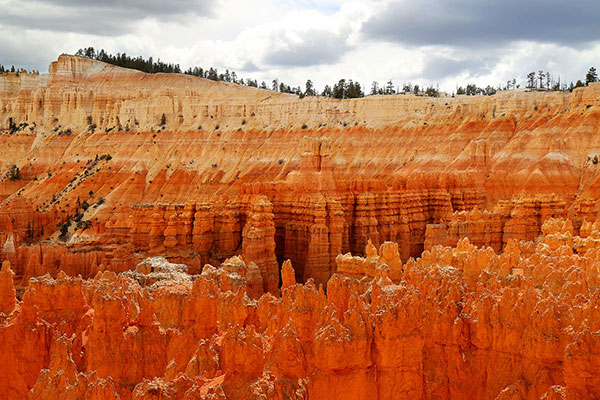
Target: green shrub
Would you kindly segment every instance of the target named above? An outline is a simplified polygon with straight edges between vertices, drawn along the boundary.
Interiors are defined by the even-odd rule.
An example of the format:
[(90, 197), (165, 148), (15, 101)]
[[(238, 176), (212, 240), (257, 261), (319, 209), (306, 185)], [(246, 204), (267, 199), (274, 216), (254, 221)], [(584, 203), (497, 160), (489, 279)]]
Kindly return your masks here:
[(13, 165), (9, 170), (6, 177), (12, 181), (21, 179), (20, 170), (17, 166), (13, 164)]

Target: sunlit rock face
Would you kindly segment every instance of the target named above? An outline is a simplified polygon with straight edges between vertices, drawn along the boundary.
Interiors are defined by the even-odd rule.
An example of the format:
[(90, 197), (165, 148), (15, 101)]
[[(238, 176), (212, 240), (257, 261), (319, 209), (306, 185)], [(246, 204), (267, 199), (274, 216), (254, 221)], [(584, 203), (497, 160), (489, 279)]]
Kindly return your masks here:
[(216, 267), (207, 264), (200, 274), (188, 274), (185, 265), (170, 263), (160, 256), (142, 261), (135, 270), (117, 274), (107, 270), (88, 280), (60, 273), (55, 279), (47, 275), (31, 279), (21, 301), (15, 298), (10, 265), (5, 264), (0, 275), (0, 287), (7, 289), (2, 301), (0, 328), (2, 364), (12, 367), (0, 369), (0, 385), (9, 398), (156, 398), (307, 399), (332, 397), (394, 399), (552, 398), (571, 399), (595, 398), (600, 387), (596, 372), (600, 364), (596, 334), (600, 327), (598, 293), (600, 285), (600, 232), (592, 226), (584, 236), (574, 236), (570, 220), (551, 219), (543, 225), (544, 234), (529, 242), (510, 239), (505, 252), (498, 255), (491, 247), (478, 248), (464, 238), (454, 247), (435, 246), (419, 258), (401, 262), (396, 243), (386, 242), (377, 248), (369, 241), (365, 257), (346, 255), (337, 257), (337, 270), (323, 287), (310, 279), (305, 284), (295, 283), (292, 263), (286, 262), (282, 271), (284, 283), (280, 297), (266, 292), (253, 280), (261, 276), (237, 256)]
[(148, 74), (62, 54), (45, 75), (0, 74), (0, 261), (5, 261), (0, 272), (0, 358), (8, 368), (0, 369), (0, 392), (11, 398), (306, 398), (525, 399), (592, 398), (598, 395), (597, 284), (598, 203), (600, 184), (600, 83), (577, 89), (573, 93), (505, 91), (493, 96), (427, 98), (410, 95), (378, 96), (348, 100), (290, 95), (177, 74)]

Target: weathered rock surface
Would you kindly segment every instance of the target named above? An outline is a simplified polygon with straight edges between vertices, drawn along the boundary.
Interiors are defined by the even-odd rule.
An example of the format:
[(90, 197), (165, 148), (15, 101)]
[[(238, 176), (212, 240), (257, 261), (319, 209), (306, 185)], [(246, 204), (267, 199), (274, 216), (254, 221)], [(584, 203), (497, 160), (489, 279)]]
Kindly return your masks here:
[[(501, 255), (489, 248), (478, 248), (462, 238), (456, 247), (435, 246), (420, 257), (402, 264), (397, 245), (388, 241), (377, 248), (369, 241), (365, 257), (337, 256), (337, 271), (323, 287), (310, 280), (305, 285), (295, 283), (293, 266), (287, 261), (282, 269), (283, 286), (280, 298), (268, 293), (250, 298), (249, 267), (237, 257), (216, 268), (207, 264), (200, 275), (189, 275), (184, 265), (170, 264), (163, 258), (148, 259), (138, 265), (135, 272), (114, 273), (106, 271), (86, 280), (61, 273), (54, 279), (48, 276), (31, 279), (21, 302), (10, 293), (14, 310), (0, 324), (1, 362), (10, 368), (0, 369), (0, 390), (11, 398), (232, 399), (256, 398), (441, 399), (593, 399), (600, 393), (598, 342), (600, 270), (600, 220), (584, 237), (574, 236), (571, 220), (550, 218), (542, 226), (543, 235), (530, 242), (511, 239)], [(3, 287), (12, 283), (8, 264), (2, 271)]]
[(149, 75), (63, 54), (51, 67), (48, 75), (0, 74), (0, 236), (0, 313), (0, 392), (5, 398), (66, 399), (226, 399), (374, 398), (381, 399), (590, 399), (600, 397), (599, 291), (600, 223), (597, 206), (600, 190), (600, 83), (577, 89), (572, 93), (507, 91), (488, 97), (431, 98), (402, 95), (346, 100), (294, 96), (174, 74)]
[[(120, 272), (133, 269), (144, 257), (165, 256), (171, 261), (187, 264), (191, 272), (200, 272), (205, 263), (218, 264), (237, 254), (258, 265), (265, 288), (272, 291), (281, 278), (273, 275), (274, 261), (292, 260), (298, 283), (311, 278), (323, 285), (335, 270), (337, 254), (350, 252), (360, 255), (370, 239), (376, 247), (385, 241), (397, 242), (402, 262), (437, 243), (453, 244), (466, 235), (479, 245), (489, 245), (498, 251), (510, 239), (534, 239), (547, 210), (553, 216), (564, 215), (552, 207), (568, 209), (576, 231), (585, 220), (594, 221), (600, 174), (597, 158), (600, 145), (600, 83), (570, 93), (507, 91), (488, 97), (425, 98), (410, 95), (378, 96), (341, 101), (328, 98), (295, 96), (176, 74), (151, 75), (62, 54), (45, 75), (3, 74), (0, 79), (0, 142), (5, 150), (0, 165), (0, 236), (2, 256), (13, 264), (19, 293), (30, 278), (48, 273), (55, 277), (59, 270), (88, 278), (105, 269)], [(452, 224), (452, 213), (472, 210), (475, 206), (493, 213), (474, 225), (459, 215)], [(449, 224), (448, 228), (438, 226), (428, 242), (425, 233), (427, 224)], [(7, 173), (13, 165), (19, 168), (20, 179), (9, 180)]]

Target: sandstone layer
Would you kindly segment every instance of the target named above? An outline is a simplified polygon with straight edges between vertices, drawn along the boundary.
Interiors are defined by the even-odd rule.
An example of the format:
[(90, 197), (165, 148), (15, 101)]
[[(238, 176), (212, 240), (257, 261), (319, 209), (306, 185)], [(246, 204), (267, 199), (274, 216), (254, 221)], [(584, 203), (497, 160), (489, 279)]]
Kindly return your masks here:
[(305, 284), (295, 283), (293, 264), (286, 262), (281, 298), (263, 292), (261, 277), (238, 256), (216, 268), (207, 264), (199, 275), (189, 275), (185, 265), (168, 263), (164, 258), (147, 259), (131, 271), (118, 274), (107, 270), (87, 280), (62, 273), (55, 279), (48, 275), (31, 279), (21, 302), (15, 299), (10, 266), (6, 263), (0, 273), (0, 287), (9, 289), (0, 301), (0, 356), (6, 368), (0, 369), (0, 387), (8, 398), (55, 399), (144, 399), (331, 399), (593, 399), (600, 393), (599, 317), (600, 220), (583, 228), (584, 236), (574, 236), (571, 220), (549, 218), (543, 225), (544, 234), (533, 241), (509, 240), (505, 252), (498, 256), (490, 247), (478, 248), (463, 238), (456, 247), (435, 246), (420, 258), (402, 263), (396, 243), (384, 242), (378, 249), (369, 241), (365, 258), (347, 254), (336, 257), (337, 271), (323, 287), (311, 279)]
[(175, 74), (147, 74), (63, 54), (44, 75), (0, 74), (0, 240), (0, 361), (0, 393), (15, 399), (193, 399), (321, 399), (591, 399), (600, 397), (600, 357), (598, 300), (600, 225), (597, 204), (600, 194), (600, 83), (566, 93), (516, 90), (490, 96), (426, 98), (409, 95), (379, 96), (348, 100), (296, 96)]
[[(474, 243), (489, 245), (498, 251), (510, 237), (530, 239), (539, 234), (540, 218), (512, 228), (505, 225), (512, 206), (497, 205), (504, 211), (492, 211), (498, 202), (551, 196), (579, 226), (585, 218), (594, 218), (595, 210), (577, 206), (597, 199), (600, 146), (600, 83), (577, 89), (573, 93), (508, 91), (492, 96), (427, 98), (409, 95), (379, 96), (348, 100), (296, 96), (176, 74), (146, 74), (64, 54), (51, 64), (47, 75), (3, 74), (0, 79), (0, 140), (5, 150), (0, 165), (0, 236), (2, 257), (14, 263), (19, 293), (27, 284), (27, 279), (48, 272), (55, 277), (59, 270), (89, 278), (101, 270), (126, 271), (148, 256), (165, 255), (170, 261), (187, 263), (191, 272), (199, 272), (206, 262), (217, 264), (236, 254), (258, 265), (264, 284), (272, 290), (280, 281), (274, 264), (291, 258), (298, 282), (311, 278), (323, 285), (336, 268), (335, 256), (350, 251), (360, 255), (369, 239), (376, 245), (388, 240), (397, 242), (403, 262), (435, 243), (454, 244), (471, 228), (439, 227), (426, 238), (427, 224), (450, 224), (452, 214), (477, 208), (494, 212), (489, 230), (478, 226)], [(11, 167), (19, 168), (19, 179), (9, 179)], [(530, 209), (538, 214), (545, 204)]]

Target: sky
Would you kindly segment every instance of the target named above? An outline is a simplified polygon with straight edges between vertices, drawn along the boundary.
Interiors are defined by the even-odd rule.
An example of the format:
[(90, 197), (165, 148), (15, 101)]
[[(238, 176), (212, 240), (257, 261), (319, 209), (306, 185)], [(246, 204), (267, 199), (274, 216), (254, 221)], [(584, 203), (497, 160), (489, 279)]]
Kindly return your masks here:
[(399, 87), (407, 83), (438, 87), (448, 93), (468, 83), (497, 86), (514, 79), (524, 87), (527, 72), (543, 70), (564, 81), (584, 80), (587, 71), (592, 65), (600, 70), (600, 1), (592, 0), (253, 0), (0, 0), (0, 64), (46, 71), (49, 63), (63, 53), (73, 54), (80, 48), (91, 46), (114, 54), (123, 52), (180, 64), (183, 69), (193, 66), (234, 70), (239, 76), (269, 83), (276, 78), (291, 86), (304, 86), (307, 79), (311, 79), (319, 91), (343, 78), (359, 82), (368, 93), (374, 80), (383, 85), (390, 80)]

